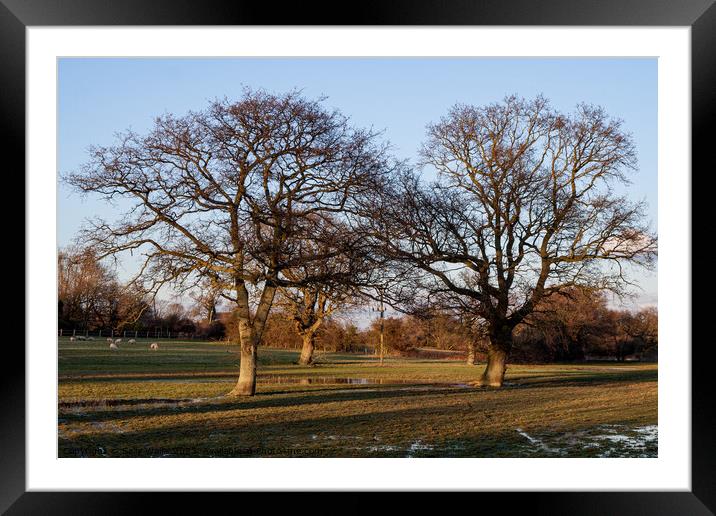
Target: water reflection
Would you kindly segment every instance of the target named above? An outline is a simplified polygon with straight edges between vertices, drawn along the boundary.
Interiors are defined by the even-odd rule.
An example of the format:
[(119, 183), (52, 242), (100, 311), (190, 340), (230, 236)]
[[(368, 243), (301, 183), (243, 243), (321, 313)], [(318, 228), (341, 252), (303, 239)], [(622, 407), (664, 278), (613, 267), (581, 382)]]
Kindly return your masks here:
[(279, 375), (258, 375), (257, 379), (259, 383), (286, 384), (308, 385), (327, 384), (377, 385), (382, 385), (399, 384), (403, 385), (412, 384), (422, 384), (427, 385), (435, 382), (426, 382), (418, 380), (384, 378), (358, 378), (317, 376), (307, 377), (302, 377)]

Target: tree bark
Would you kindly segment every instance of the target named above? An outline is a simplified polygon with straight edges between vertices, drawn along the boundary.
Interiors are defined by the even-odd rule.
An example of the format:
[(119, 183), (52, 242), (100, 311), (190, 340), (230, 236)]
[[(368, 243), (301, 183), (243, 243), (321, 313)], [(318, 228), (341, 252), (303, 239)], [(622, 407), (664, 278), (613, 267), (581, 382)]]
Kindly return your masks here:
[(251, 319), (246, 295), (240, 305), (239, 324), (240, 356), (240, 365), (239, 378), (233, 390), (228, 393), (229, 396), (254, 396), (256, 388), (257, 350), (276, 289), (273, 285), (265, 285), (253, 320)]
[(311, 332), (307, 332), (302, 336), (303, 342), (301, 354), (298, 363), (300, 365), (311, 365), (313, 362), (313, 355), (315, 347), (315, 333)]
[(512, 328), (503, 328), (502, 331), (491, 334), (488, 349), (487, 365), (483, 374), (479, 380), (474, 383), (479, 386), (493, 387), (497, 388), (502, 387), (507, 366), (507, 362), (512, 346)]
[(248, 321), (241, 321), (239, 330), (240, 338), (240, 365), (239, 378), (237, 383), (233, 390), (228, 394), (231, 396), (252, 396), (255, 394), (256, 384), (257, 345), (253, 330)]
[(488, 360), (486, 368), (483, 374), (476, 384), (480, 386), (486, 386), (498, 388), (502, 386), (506, 369), (508, 354), (505, 350), (490, 347), (488, 350)]

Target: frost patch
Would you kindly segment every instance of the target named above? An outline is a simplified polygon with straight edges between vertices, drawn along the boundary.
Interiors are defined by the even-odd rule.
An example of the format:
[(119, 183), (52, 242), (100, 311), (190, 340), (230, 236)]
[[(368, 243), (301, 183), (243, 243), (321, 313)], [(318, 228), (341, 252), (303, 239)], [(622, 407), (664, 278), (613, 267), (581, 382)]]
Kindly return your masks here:
[(389, 445), (374, 445), (376, 446), (372, 446), (368, 447), (368, 451), (372, 452), (385, 451), (395, 451), (399, 448), (397, 446)]
[(421, 440), (418, 439), (411, 444), (408, 449), (406, 457), (412, 458), (416, 452), (421, 451), (428, 451), (433, 450), (433, 446), (425, 444), (422, 444)]
[(656, 457), (658, 453), (658, 426), (650, 425), (638, 427), (630, 427), (626, 425), (613, 425), (601, 425), (580, 431), (563, 434), (541, 434), (539, 438), (531, 436), (519, 428), (515, 430), (530, 443), (533, 447), (550, 454), (558, 454), (562, 456), (588, 456), (606, 458), (610, 457), (633, 458), (643, 458)]
[(622, 457), (627, 456), (644, 458), (656, 456), (656, 450), (658, 443), (658, 428), (655, 424), (631, 429), (612, 426), (605, 429), (606, 433), (591, 436), (592, 440), (602, 444), (605, 448), (599, 457)]
[(556, 448), (552, 448), (548, 446), (541, 440), (533, 437), (528, 434), (520, 428), (515, 429), (520, 435), (524, 437), (532, 444), (536, 446), (546, 452), (549, 453), (564, 454), (561, 450)]

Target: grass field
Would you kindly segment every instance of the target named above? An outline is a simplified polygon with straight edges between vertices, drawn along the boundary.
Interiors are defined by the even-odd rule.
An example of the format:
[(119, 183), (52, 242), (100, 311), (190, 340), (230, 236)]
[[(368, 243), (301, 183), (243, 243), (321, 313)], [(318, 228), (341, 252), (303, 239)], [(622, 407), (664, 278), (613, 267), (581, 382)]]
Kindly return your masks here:
[(224, 397), (238, 377), (238, 348), (218, 343), (162, 341), (158, 351), (149, 351), (147, 341), (121, 345), (120, 351), (110, 351), (105, 341), (75, 342), (60, 338), (59, 349), (58, 449), (60, 457), (577, 457), (657, 457), (657, 368), (656, 364), (618, 363), (510, 366), (506, 378), (507, 385), (500, 390), (480, 389), (466, 385), (480, 374), (483, 366), (471, 366), (452, 360), (388, 359), (382, 368), (372, 356), (345, 354), (319, 354), (316, 367), (297, 367), (298, 352), (260, 348), (258, 395), (247, 399)]

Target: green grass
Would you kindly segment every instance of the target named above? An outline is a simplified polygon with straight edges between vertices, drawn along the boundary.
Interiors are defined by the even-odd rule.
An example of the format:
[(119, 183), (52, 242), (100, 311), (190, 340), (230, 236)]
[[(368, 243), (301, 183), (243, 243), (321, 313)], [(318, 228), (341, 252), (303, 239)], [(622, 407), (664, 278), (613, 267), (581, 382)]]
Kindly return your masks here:
[[(319, 353), (316, 367), (294, 366), (299, 352), (274, 349), (260, 349), (258, 394), (250, 398), (225, 398), (238, 376), (238, 348), (219, 343), (160, 341), (160, 351), (149, 351), (149, 339), (110, 352), (105, 341), (73, 342), (59, 340), (59, 453), (60, 457), (91, 456), (133, 457), (200, 456), (403, 457), (407, 456), (540, 457), (656, 456), (657, 392), (657, 367), (653, 364), (617, 363), (510, 366), (506, 378), (507, 386), (499, 390), (471, 388), (464, 385), (478, 377), (483, 368), (447, 360), (388, 359), (382, 368), (371, 355)], [(341, 383), (364, 378), (367, 384)]]

